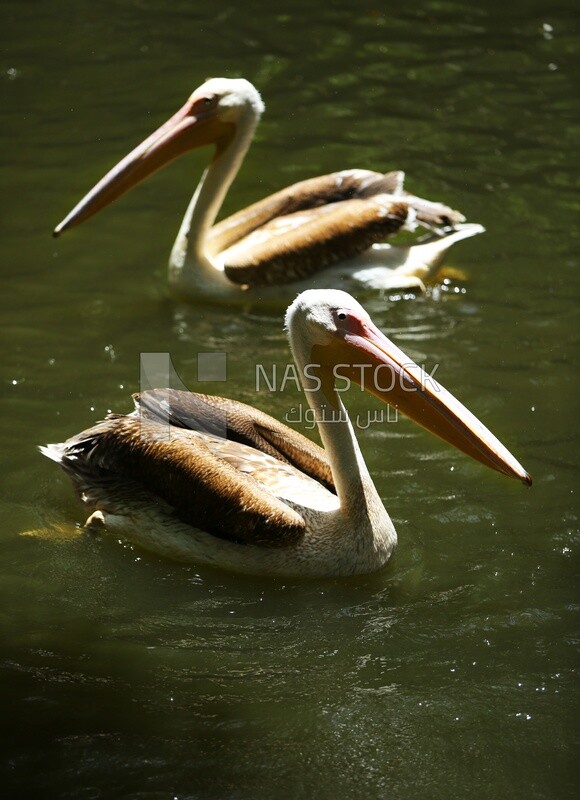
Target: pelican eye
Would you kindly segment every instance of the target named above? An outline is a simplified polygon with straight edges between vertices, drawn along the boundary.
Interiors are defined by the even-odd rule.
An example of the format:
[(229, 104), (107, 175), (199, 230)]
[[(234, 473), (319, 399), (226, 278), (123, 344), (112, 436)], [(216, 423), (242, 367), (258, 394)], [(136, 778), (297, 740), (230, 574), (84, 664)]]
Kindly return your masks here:
[(364, 327), (364, 325), (355, 312), (347, 308), (336, 308), (333, 312), (333, 317), (336, 325), (337, 331), (341, 331), (345, 333), (356, 334), (362, 334)]

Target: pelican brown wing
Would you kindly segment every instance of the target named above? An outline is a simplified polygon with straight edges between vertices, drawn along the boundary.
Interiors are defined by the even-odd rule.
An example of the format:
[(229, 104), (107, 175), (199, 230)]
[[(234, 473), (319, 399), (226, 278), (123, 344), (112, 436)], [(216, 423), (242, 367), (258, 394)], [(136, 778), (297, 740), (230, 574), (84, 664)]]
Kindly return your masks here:
[[(72, 475), (79, 491), (95, 493), (95, 487), (99, 485), (106, 487), (119, 483), (143, 489), (169, 506), (177, 518), (193, 527), (222, 538), (241, 543), (273, 547), (296, 544), (304, 534), (305, 522), (300, 515), (268, 490), (262, 482), (239, 470), (238, 462), (244, 458), (245, 445), (229, 442), (229, 451), (222, 457), (212, 445), (213, 437), (138, 416), (110, 415), (107, 419), (64, 443), (61, 462), (64, 469)], [(115, 513), (114, 500), (105, 500), (104, 505), (111, 513)], [(237, 447), (240, 453), (231, 452)]]
[(244, 403), (226, 398), (164, 388), (146, 391), (133, 396), (137, 414), (163, 424), (196, 431), (246, 445), (293, 467), (305, 475), (317, 481), (335, 494), (335, 489), (329, 462), (324, 450), (314, 442), (265, 413)]
[(400, 171), (381, 173), (365, 170), (345, 170), (296, 183), (256, 203), (215, 225), (208, 234), (208, 248), (215, 254), (220, 253), (227, 277), (237, 285), (264, 286), (301, 280), (337, 262), (355, 258), (374, 244), (385, 240), (407, 225), (419, 224), (435, 230), (450, 229), (465, 218), (460, 213), (440, 203), (425, 200), (403, 191), (404, 173)]
[(400, 230), (406, 223), (409, 213), (407, 204), (393, 200), (390, 196), (367, 199), (354, 199), (293, 214), (270, 222), (221, 254), (226, 276), (234, 283), (253, 287), (275, 285), (304, 279), (335, 263), (357, 257), (376, 242), (381, 241)]
[(274, 193), (246, 207), (215, 224), (208, 233), (207, 241), (209, 249), (214, 253), (219, 253), (239, 242), (246, 236), (265, 225), (269, 222), (295, 213), (358, 198), (366, 198), (379, 194), (399, 195), (403, 192), (404, 172), (394, 171), (383, 174), (375, 171), (359, 169), (339, 171), (297, 182)]

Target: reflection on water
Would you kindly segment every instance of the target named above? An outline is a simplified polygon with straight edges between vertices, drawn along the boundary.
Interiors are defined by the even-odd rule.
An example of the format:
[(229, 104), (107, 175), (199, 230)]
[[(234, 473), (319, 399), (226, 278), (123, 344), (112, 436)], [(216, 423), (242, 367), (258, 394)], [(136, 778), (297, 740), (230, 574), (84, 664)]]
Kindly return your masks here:
[[(3, 169), (12, 192), (4, 214), (2, 481), (3, 518), (0, 629), (2, 642), (3, 784), (15, 793), (65, 797), (408, 797), (572, 797), (574, 737), (572, 666), (578, 526), (573, 479), (577, 458), (571, 349), (575, 335), (578, 262), (574, 231), (577, 104), (572, 58), (579, 48), (574, 6), (521, 2), (477, 8), (456, 2), (389, 11), (342, 0), (328, 9), (299, 3), (274, 15), (260, 2), (208, 10), (177, 1), (171, 4), (52, 4), (36, 8), (33, 26), (26, 5), (8, 4), (5, 61), (0, 69)], [(253, 403), (280, 418), (301, 399), (297, 392), (255, 392), (255, 364), (287, 363), (288, 353), (279, 312), (181, 303), (166, 288), (166, 257), (206, 154), (187, 157), (57, 244), (48, 235), (55, 223), (89, 185), (209, 74), (244, 75), (261, 88), (268, 110), (224, 210), (228, 213), (294, 180), (346, 167), (404, 168), (412, 191), (448, 202), (486, 226), (487, 233), (456, 246), (450, 262), (469, 278), (425, 297), (360, 296), (373, 318), (419, 363), (438, 367), (437, 377), (503, 439), (535, 476), (529, 492), (483, 470), (409, 424), (372, 425), (359, 433), (366, 460), (399, 531), (400, 547), (386, 571), (362, 579), (313, 583), (259, 580), (163, 562), (112, 538), (82, 532), (83, 512), (64, 476), (36, 452), (37, 444), (64, 439), (112, 410), (126, 412), (138, 383), (140, 352), (169, 352), (185, 384)], [(197, 352), (227, 352), (227, 382), (197, 384)], [(356, 392), (345, 399), (353, 415), (366, 411)]]

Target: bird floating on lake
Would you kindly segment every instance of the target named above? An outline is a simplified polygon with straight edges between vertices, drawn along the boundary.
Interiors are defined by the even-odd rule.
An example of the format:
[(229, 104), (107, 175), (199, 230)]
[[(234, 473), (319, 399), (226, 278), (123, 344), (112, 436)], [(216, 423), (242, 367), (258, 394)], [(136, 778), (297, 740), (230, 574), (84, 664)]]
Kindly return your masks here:
[(297, 372), (320, 432), (323, 448), (261, 411), (233, 400), (166, 389), (153, 389), (134, 396), (136, 410), (127, 416), (113, 415), (62, 444), (49, 444), (40, 450), (63, 467), (91, 512), (86, 525), (98, 524), (158, 554), (187, 562), (202, 563), (247, 573), (292, 576), (323, 576), (361, 574), (377, 570), (389, 560), (397, 541), (395, 529), (367, 469), (340, 392), (352, 380), (479, 462), (530, 485), (532, 478), (490, 431), (443, 387), (426, 374), (375, 326), (361, 305), (348, 294), (339, 290), (306, 290), (291, 304), (286, 315), (286, 325)]
[[(210, 144), (216, 148), (189, 205), (170, 256), (169, 273), (170, 284), (182, 294), (228, 299), (285, 299), (308, 287), (331, 288), (340, 284), (389, 290), (424, 289), (424, 283), (435, 276), (450, 245), (485, 230), (478, 224), (465, 222), (462, 214), (442, 204), (415, 197), (403, 189), (404, 172), (381, 173), (359, 169), (344, 170), (296, 183), (214, 224), (228, 190), (243, 161), (264, 108), (259, 92), (245, 79), (212, 78), (195, 90), (182, 108), (108, 172), (53, 231), (56, 236), (87, 219), (160, 168), (187, 151)], [(383, 241), (401, 229), (413, 229), (417, 224), (435, 232), (429, 241), (409, 247), (392, 245)]]

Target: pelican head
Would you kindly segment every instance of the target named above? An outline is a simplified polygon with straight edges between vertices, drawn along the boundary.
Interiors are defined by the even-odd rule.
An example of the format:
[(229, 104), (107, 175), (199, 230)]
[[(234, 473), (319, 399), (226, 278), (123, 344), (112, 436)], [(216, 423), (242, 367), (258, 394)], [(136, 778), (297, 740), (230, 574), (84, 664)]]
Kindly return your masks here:
[(292, 350), (298, 363), (306, 374), (303, 378), (306, 391), (313, 391), (317, 385), (324, 394), (324, 400), (336, 408), (340, 402), (335, 385), (338, 380), (355, 382), (432, 433), (476, 460), (508, 476), (516, 478), (530, 486), (532, 481), (528, 473), (501, 443), (464, 405), (413, 361), (378, 329), (362, 306), (349, 294), (340, 290), (307, 290), (297, 297), (287, 311), (286, 320)]
[(244, 79), (211, 78), (195, 90), (179, 110), (125, 157), (96, 184), (55, 228), (53, 235), (57, 237), (66, 230), (80, 224), (121, 196), (155, 172), (188, 151), (208, 145), (215, 145), (214, 159), (227, 149), (240, 129), (250, 136), (264, 109), (264, 105), (258, 91), (251, 83)]
[(209, 79), (192, 93), (188, 102), (195, 105), (201, 101), (208, 111), (213, 110), (215, 114), (225, 121), (235, 122), (248, 113), (254, 118), (259, 118), (265, 107), (259, 92), (250, 82), (242, 78), (236, 79), (218, 77)]

